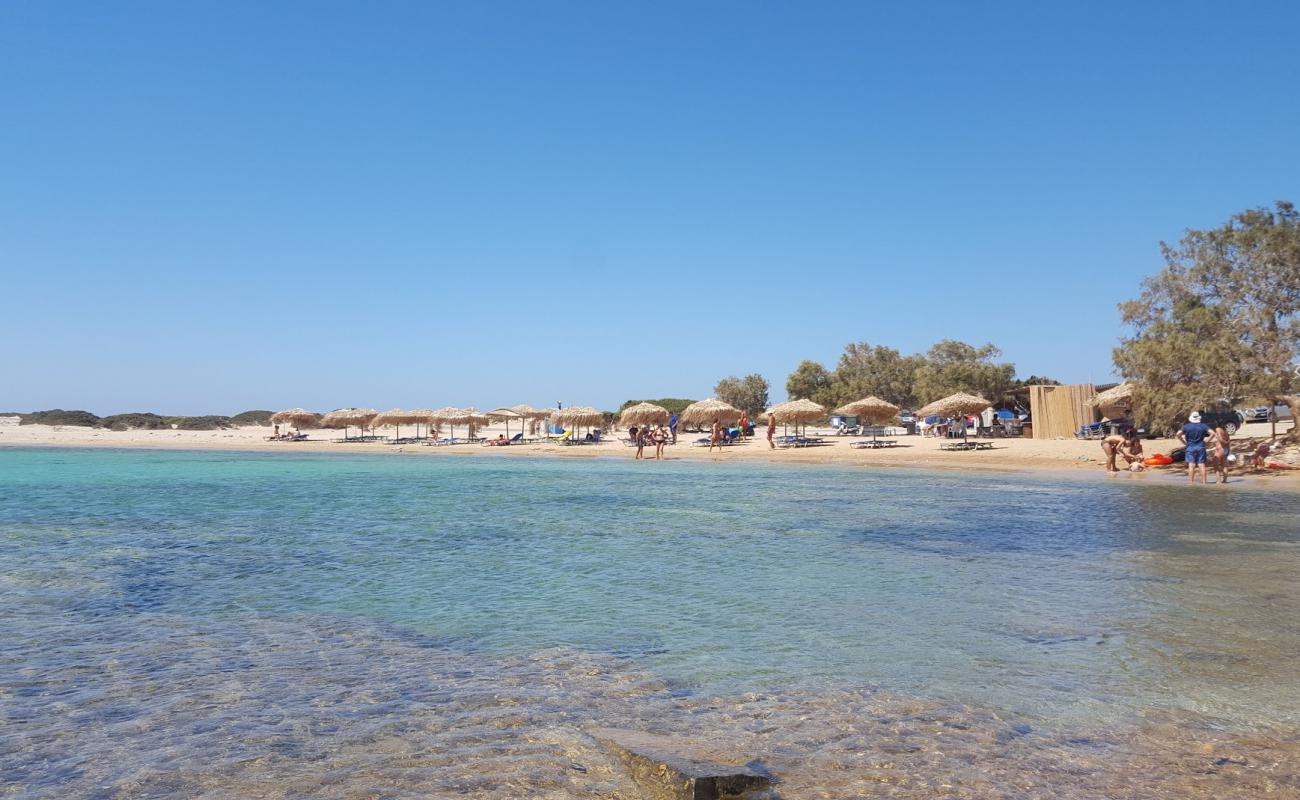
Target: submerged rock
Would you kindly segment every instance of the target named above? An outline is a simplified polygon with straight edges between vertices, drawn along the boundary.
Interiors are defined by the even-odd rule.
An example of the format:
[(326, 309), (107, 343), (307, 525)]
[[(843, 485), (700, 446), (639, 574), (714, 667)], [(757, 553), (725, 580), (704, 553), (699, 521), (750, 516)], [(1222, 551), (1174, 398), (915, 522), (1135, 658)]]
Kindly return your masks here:
[(621, 759), (637, 784), (647, 791), (654, 800), (755, 800), (770, 797), (771, 777), (750, 765), (732, 765), (715, 762), (698, 745), (688, 740), (623, 729), (599, 728), (591, 731), (591, 735)]

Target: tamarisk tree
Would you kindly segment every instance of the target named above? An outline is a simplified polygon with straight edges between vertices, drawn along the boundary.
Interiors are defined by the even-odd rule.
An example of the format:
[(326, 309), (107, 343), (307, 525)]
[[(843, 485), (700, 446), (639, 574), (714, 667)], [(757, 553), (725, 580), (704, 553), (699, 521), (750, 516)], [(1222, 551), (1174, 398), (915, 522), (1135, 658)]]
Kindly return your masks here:
[(1287, 403), (1295, 414), (1300, 403), (1297, 363), (1300, 358), (1300, 215), (1291, 203), (1278, 202), (1274, 209), (1260, 208), (1240, 212), (1218, 228), (1188, 231), (1176, 247), (1161, 243), (1165, 269), (1144, 281), (1141, 295), (1120, 305), (1122, 321), (1132, 329), (1114, 352), (1114, 363), (1126, 379), (1137, 384), (1134, 403), (1157, 424), (1172, 426), (1191, 410), (1250, 395)]

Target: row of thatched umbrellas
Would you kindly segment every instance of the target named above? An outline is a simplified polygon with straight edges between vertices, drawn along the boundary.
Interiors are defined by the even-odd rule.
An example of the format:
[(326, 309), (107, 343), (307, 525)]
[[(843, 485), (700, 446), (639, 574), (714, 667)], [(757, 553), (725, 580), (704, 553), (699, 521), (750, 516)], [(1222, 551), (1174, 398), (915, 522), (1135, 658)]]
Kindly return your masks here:
[[(472, 408), (447, 407), (440, 409), (392, 410), (382, 413), (373, 409), (345, 408), (320, 416), (301, 408), (290, 409), (272, 414), (271, 423), (289, 425), (295, 428), (316, 427), (343, 429), (345, 438), (349, 428), (397, 427), (400, 437), (400, 425), (419, 425), (449, 425), (453, 434), (455, 425), (467, 425), (471, 431), (494, 420), (505, 421), (508, 435), (511, 421), (539, 420), (548, 418), (552, 424), (575, 429), (603, 424), (604, 414), (590, 406), (573, 406), (562, 409), (536, 409), (526, 404), (480, 412)], [(715, 397), (688, 405), (678, 417), (686, 425), (708, 424), (715, 420), (725, 424), (735, 423), (743, 414), (741, 410)], [(987, 400), (964, 393), (958, 393), (926, 405), (917, 412), (918, 416), (963, 416), (981, 412), (992, 405)], [(879, 424), (894, 419), (900, 407), (876, 397), (868, 397), (837, 407), (833, 414), (853, 416), (868, 424)], [(806, 399), (796, 399), (775, 405), (766, 410), (781, 424), (805, 424), (827, 417), (826, 407)], [(665, 407), (644, 402), (625, 409), (618, 418), (621, 425), (668, 424), (671, 414)]]
[(272, 415), (270, 421), (274, 424), (286, 424), (295, 428), (318, 427), (344, 430), (345, 439), (349, 428), (371, 429), (391, 426), (397, 428), (399, 436), (401, 425), (415, 425), (418, 429), (420, 425), (448, 425), (454, 436), (455, 425), (466, 425), (471, 429), (485, 425), (494, 420), (505, 420), (507, 428), (512, 420), (519, 420), (522, 426), (524, 420), (542, 419), (556, 415), (557, 411), (536, 409), (526, 404), (483, 412), (470, 408), (448, 407), (439, 409), (391, 410), (382, 413), (373, 409), (355, 408), (338, 409), (322, 416), (301, 408), (288, 409)]

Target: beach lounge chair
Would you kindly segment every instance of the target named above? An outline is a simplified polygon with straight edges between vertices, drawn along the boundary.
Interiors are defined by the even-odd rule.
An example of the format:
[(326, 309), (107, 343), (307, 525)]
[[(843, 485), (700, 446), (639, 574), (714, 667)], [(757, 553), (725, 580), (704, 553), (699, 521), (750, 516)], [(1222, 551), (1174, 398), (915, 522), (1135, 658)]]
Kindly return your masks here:
[(871, 440), (863, 440), (851, 442), (850, 447), (856, 449), (873, 449), (893, 447), (898, 445), (897, 440), (873, 439)]
[(940, 445), (940, 450), (963, 451), (969, 451), (993, 449), (993, 443), (986, 441), (965, 440), (967, 441), (961, 441), (945, 442)]
[(1080, 429), (1076, 432), (1075, 437), (1079, 439), (1097, 440), (1104, 439), (1107, 434), (1104, 423), (1100, 422), (1081, 425)]

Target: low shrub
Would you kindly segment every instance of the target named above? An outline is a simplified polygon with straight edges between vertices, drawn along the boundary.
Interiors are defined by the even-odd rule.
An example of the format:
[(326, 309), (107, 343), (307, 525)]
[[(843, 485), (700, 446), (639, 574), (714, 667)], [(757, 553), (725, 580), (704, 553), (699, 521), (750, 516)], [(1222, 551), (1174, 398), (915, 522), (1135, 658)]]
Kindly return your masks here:
[(135, 412), (107, 416), (99, 419), (99, 426), (117, 431), (136, 429), (142, 429), (155, 430), (170, 427), (166, 420), (163, 416), (148, 412)]
[(266, 427), (270, 425), (270, 418), (275, 412), (267, 410), (249, 410), (237, 414), (230, 418), (230, 422), (235, 425), (254, 425)]
[(84, 410), (74, 410), (52, 409), (53, 410), (38, 411), (21, 415), (20, 425), (31, 425), (35, 424), (95, 427), (99, 422), (100, 418), (96, 415)]

